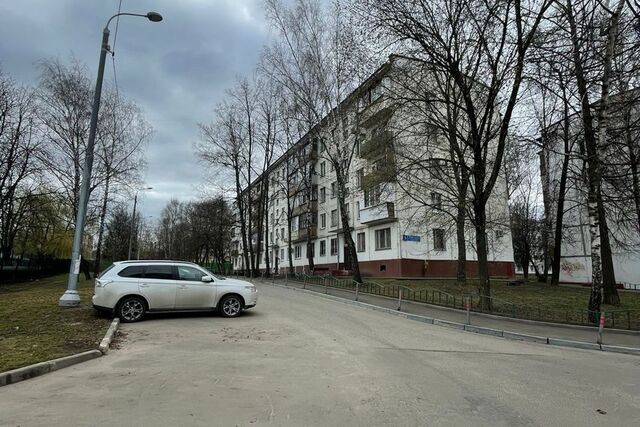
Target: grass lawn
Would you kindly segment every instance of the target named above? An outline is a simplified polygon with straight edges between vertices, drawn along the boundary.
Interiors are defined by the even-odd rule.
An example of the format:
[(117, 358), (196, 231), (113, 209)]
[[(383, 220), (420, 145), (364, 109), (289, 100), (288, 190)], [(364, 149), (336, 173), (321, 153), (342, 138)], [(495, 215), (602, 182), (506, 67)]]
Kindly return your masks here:
[[(564, 286), (554, 287), (534, 281), (518, 286), (508, 286), (508, 280), (493, 280), (491, 285), (492, 313), (527, 319), (576, 324), (589, 324), (587, 308), (590, 292), (589, 288), (576, 286)], [(466, 285), (458, 284), (455, 279), (404, 279), (366, 278), (365, 282), (374, 282), (387, 287), (391, 287), (391, 295), (397, 295), (397, 286), (409, 288), (413, 291), (403, 291), (405, 298), (459, 308), (463, 308), (463, 296), (474, 295), (473, 310), (478, 310), (479, 302), (478, 298), (479, 290), (478, 284), (471, 280)], [(621, 306), (602, 305), (602, 309), (606, 314), (605, 327), (640, 330), (640, 292), (626, 291), (619, 291)], [(456, 298), (451, 298), (436, 291), (444, 292)]]
[(91, 306), (91, 297), (93, 293), (93, 281), (80, 280), (79, 291), (81, 298), (80, 308), (65, 309), (58, 307), (58, 300), (66, 288), (66, 275), (60, 275), (34, 282), (5, 285), (0, 285), (0, 372), (88, 350), (96, 349), (111, 321), (106, 317), (101, 317), (96, 314)]
[[(516, 304), (539, 305), (547, 309), (575, 309), (579, 310), (587, 308), (590, 290), (586, 287), (572, 286), (562, 286), (554, 287), (534, 281), (530, 281), (520, 286), (507, 286), (508, 281), (500, 280), (491, 280), (491, 295), (495, 298)], [(478, 285), (470, 281), (465, 285), (458, 284), (455, 280), (419, 279), (382, 279), (371, 278), (370, 280), (385, 285), (401, 285), (417, 290), (425, 289), (442, 291), (457, 296), (472, 294), (478, 294)], [(604, 311), (627, 309), (640, 310), (640, 292), (626, 291), (619, 291), (622, 306), (618, 307), (603, 305)]]

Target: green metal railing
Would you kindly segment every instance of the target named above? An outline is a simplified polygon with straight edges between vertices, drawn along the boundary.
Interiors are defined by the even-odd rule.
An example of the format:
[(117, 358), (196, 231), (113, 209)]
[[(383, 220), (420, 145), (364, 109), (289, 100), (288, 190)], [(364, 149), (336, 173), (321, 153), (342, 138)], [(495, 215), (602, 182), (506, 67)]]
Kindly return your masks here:
[[(342, 278), (331, 276), (310, 275), (305, 273), (288, 273), (287, 279), (300, 282), (305, 289), (309, 285), (320, 286), (324, 288), (324, 293), (328, 293), (329, 288), (340, 289), (355, 292), (355, 297), (357, 301), (361, 294), (367, 294), (398, 299), (398, 310), (402, 309), (402, 301), (411, 301), (464, 310), (468, 302), (470, 312), (490, 314), (511, 318), (569, 324), (595, 326), (600, 316), (600, 312), (592, 312), (586, 309), (564, 308), (549, 308), (536, 304), (525, 304), (512, 302), (493, 297), (488, 297), (490, 309), (486, 309), (482, 303), (482, 296), (475, 294), (469, 294), (457, 295), (439, 290), (417, 289), (399, 285), (384, 285), (374, 281), (366, 280), (362, 283), (358, 283), (350, 278)], [(605, 328), (613, 328), (635, 330), (640, 330), (640, 309), (621, 309), (606, 311), (605, 322)]]

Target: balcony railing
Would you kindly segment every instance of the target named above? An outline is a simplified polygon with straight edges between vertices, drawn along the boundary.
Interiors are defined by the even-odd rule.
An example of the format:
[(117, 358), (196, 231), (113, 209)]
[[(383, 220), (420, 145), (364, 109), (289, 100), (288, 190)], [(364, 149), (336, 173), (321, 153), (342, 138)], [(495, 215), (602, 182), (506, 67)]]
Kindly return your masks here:
[(313, 200), (305, 203), (303, 205), (297, 206), (293, 209), (292, 214), (293, 217), (307, 213), (307, 211), (313, 212), (317, 212), (317, 204), (318, 204), (317, 200)]
[(360, 151), (360, 157), (367, 159), (371, 159), (384, 154), (386, 152), (391, 149), (392, 145), (392, 139), (393, 137), (391, 131), (384, 130), (373, 136), (365, 142), (361, 144)]
[(306, 241), (309, 235), (312, 239), (317, 238), (317, 227), (318, 226), (314, 225), (310, 227), (310, 233), (308, 233), (308, 231), (306, 227), (300, 228), (296, 233), (292, 233), (292, 242), (296, 243), (297, 242)]
[(397, 177), (397, 171), (395, 162), (392, 157), (388, 157), (386, 161), (379, 164), (378, 168), (363, 176), (361, 186), (364, 189), (370, 188), (378, 184), (383, 183), (395, 182)]
[(360, 125), (368, 128), (384, 122), (392, 115), (393, 111), (388, 101), (383, 98), (370, 104), (362, 110), (359, 117)]
[(360, 210), (360, 222), (364, 224), (380, 223), (392, 221), (396, 221), (395, 211), (393, 202), (385, 202), (378, 205), (373, 206), (365, 208)]

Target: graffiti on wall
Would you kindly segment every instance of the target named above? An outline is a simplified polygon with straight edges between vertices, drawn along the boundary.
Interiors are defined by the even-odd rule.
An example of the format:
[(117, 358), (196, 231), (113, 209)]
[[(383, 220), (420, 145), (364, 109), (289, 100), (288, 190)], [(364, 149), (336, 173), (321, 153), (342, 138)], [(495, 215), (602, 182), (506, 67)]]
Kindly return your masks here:
[(566, 273), (568, 275), (573, 276), (575, 272), (583, 271), (585, 270), (585, 266), (580, 262), (576, 261), (574, 262), (564, 259), (566, 260), (562, 260), (561, 265), (560, 267), (562, 272)]

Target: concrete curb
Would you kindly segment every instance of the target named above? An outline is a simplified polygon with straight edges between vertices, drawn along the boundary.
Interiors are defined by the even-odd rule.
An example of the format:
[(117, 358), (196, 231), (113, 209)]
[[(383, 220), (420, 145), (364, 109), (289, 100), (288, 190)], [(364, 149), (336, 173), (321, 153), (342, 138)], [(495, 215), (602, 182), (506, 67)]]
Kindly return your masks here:
[(107, 353), (110, 345), (120, 324), (119, 318), (114, 318), (104, 337), (101, 341), (97, 350), (92, 350), (64, 357), (47, 361), (0, 373), (0, 387), (22, 381), (80, 363), (97, 358)]
[(312, 290), (263, 281), (260, 282), (264, 284), (288, 289), (318, 296), (338, 302), (370, 309), (401, 317), (408, 319), (469, 332), (478, 333), (508, 339), (565, 347), (600, 351), (634, 355), (640, 356), (640, 348), (636, 348), (606, 345), (602, 345), (595, 343), (576, 341), (531, 335), (510, 331), (500, 330), (470, 325), (406, 313), (388, 308), (360, 302), (318, 292)]
[(0, 387), (25, 380), (64, 368), (102, 356), (102, 352), (98, 350), (91, 350), (85, 352), (31, 365), (24, 367), (0, 373)]
[(104, 337), (101, 341), (99, 345), (99, 350), (102, 354), (106, 354), (109, 350), (110, 345), (118, 329), (121, 320), (117, 317), (113, 319), (113, 320)]

